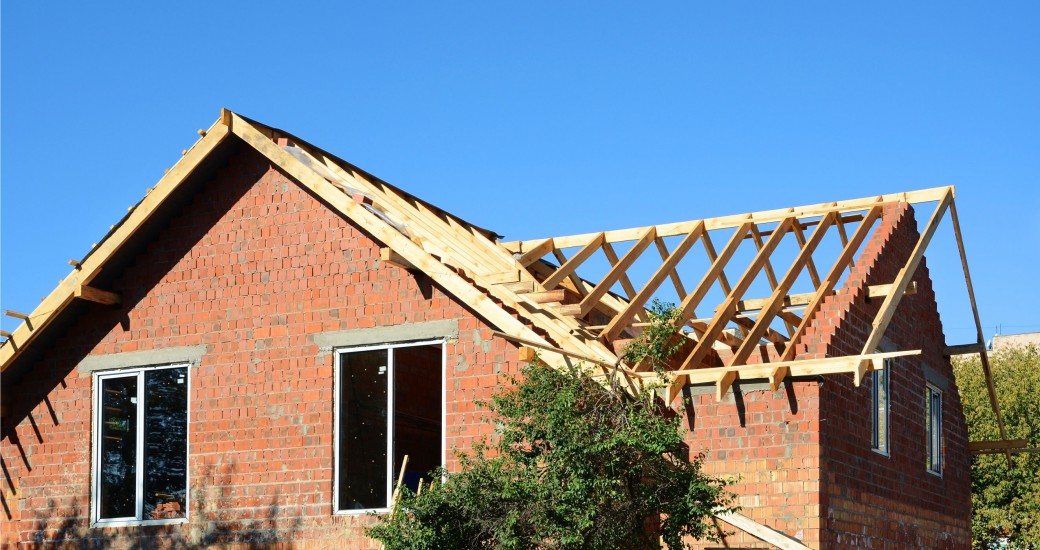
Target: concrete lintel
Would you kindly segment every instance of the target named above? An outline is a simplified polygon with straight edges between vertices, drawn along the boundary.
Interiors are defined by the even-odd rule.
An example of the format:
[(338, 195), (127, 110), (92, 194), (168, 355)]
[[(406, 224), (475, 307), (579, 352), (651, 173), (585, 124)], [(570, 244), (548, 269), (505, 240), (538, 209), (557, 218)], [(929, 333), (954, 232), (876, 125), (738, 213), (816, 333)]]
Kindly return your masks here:
[(313, 342), (319, 346), (319, 354), (324, 355), (337, 348), (363, 346), (404, 342), (437, 339), (444, 339), (450, 341), (457, 341), (459, 332), (459, 323), (458, 319), (443, 320), (388, 326), (319, 333), (313, 335)]
[(86, 356), (77, 366), (78, 372), (83, 373), (105, 370), (182, 363), (188, 363), (192, 366), (198, 366), (207, 350), (207, 345), (196, 345), (157, 349)]

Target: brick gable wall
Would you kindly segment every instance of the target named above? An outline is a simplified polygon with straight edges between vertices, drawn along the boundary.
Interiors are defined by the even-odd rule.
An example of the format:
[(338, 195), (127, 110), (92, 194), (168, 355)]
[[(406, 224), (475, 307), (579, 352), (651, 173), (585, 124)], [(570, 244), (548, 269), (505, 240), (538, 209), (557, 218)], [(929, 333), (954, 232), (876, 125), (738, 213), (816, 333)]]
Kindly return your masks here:
[[(967, 451), (967, 432), (949, 360), (941, 355), (945, 341), (926, 264), (922, 263), (913, 279), (917, 282), (918, 294), (904, 296), (886, 334), (896, 350), (922, 349), (922, 355), (898, 359), (891, 372), (891, 457), (871, 451), (871, 389), (867, 381), (856, 389), (850, 374), (822, 376), (819, 380), (787, 381), (785, 388), (773, 393), (762, 383), (737, 384), (721, 403), (715, 401), (713, 387), (709, 393), (695, 396), (687, 413), (692, 428), (689, 438), (692, 451), (707, 449), (705, 471), (738, 480), (733, 488), (744, 515), (797, 538), (812, 548), (967, 548), (970, 544), (970, 458)], [(919, 239), (912, 207), (905, 205), (889, 205), (838, 293), (826, 299), (796, 350), (798, 359), (860, 354), (882, 300), (866, 301), (866, 286), (891, 283)], [(945, 466), (942, 478), (925, 472), (924, 378), (923, 364), (945, 382), (944, 411)], [(739, 531), (725, 540), (729, 548), (767, 548), (772, 547)], [(719, 544), (705, 543), (698, 547), (713, 548)]]
[[(88, 538), (114, 540), (116, 548), (148, 540), (197, 543), (269, 544), (278, 541), (298, 547), (376, 546), (361, 537), (361, 529), (371, 521), (367, 516), (332, 516), (334, 357), (320, 351), (312, 336), (316, 333), (448, 319), (458, 320), (458, 339), (447, 343), (447, 446), (468, 448), (474, 439), (491, 431), (472, 405), (474, 399), (486, 399), (504, 374), (518, 371), (517, 353), (514, 345), (492, 338), (490, 327), (425, 277), (379, 262), (379, 244), (314, 198), (251, 149), (243, 147), (112, 285), (125, 299), (119, 310), (92, 305), (13, 388), (11, 395), (37, 397), (9, 404), (21, 420), (16, 426), (5, 425), (1, 450), (5, 478), (2, 543)], [(206, 346), (200, 365), (191, 369), (189, 460), (191, 522), (186, 526), (89, 528), (92, 378), (75, 367), (86, 356), (197, 345)]]

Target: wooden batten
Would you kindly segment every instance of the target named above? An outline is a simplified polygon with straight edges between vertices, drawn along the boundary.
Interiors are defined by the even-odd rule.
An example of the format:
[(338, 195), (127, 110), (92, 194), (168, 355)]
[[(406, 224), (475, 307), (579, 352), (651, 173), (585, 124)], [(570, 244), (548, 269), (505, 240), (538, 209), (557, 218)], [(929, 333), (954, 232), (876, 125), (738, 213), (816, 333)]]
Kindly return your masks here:
[(982, 353), (986, 351), (986, 347), (984, 343), (978, 342), (977, 343), (963, 344), (943, 347), (943, 355), (949, 357), (961, 355), (978, 354)]
[[(892, 291), (894, 282), (893, 284), (875, 285), (869, 286), (867, 290), (867, 299), (883, 298), (888, 296)], [(917, 281), (911, 281), (903, 292), (903, 295), (915, 295), (917, 292)]]
[(972, 452), (986, 450), (1000, 450), (1026, 448), (1028, 445), (1028, 441), (1024, 439), (1017, 439), (1015, 440), (998, 440), (976, 441), (972, 441), (968, 443), (968, 449)]
[(106, 291), (90, 286), (81, 284), (77, 286), (74, 295), (77, 298), (105, 305), (121, 305), (121, 296), (117, 293)]
[(566, 298), (567, 293), (565, 289), (561, 288), (538, 292), (532, 292), (528, 293), (523, 296), (532, 302), (540, 304), (558, 302), (563, 302)]
[(415, 266), (405, 258), (388, 247), (383, 247), (380, 251), (380, 258), (383, 263), (403, 269), (408, 270), (416, 270)]

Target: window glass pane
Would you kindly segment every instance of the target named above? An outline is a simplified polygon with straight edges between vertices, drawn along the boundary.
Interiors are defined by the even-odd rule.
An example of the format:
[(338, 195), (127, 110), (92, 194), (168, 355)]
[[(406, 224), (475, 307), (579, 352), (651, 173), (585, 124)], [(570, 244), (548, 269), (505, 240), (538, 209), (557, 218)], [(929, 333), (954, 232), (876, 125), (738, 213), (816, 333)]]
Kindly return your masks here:
[(388, 376), (387, 350), (375, 350), (341, 354), (340, 430), (339, 435), (339, 483), (338, 506), (341, 510), (377, 508), (387, 507), (387, 484)]
[(185, 517), (185, 501), (187, 462), (187, 368), (171, 368), (145, 372), (144, 461), (144, 519), (172, 519)]
[(874, 445), (877, 450), (887, 452), (887, 448), (888, 436), (887, 432), (888, 424), (888, 368), (891, 364), (886, 361), (886, 369), (875, 371), (875, 404), (875, 430)]
[(101, 412), (99, 472), (100, 498), (99, 519), (136, 517), (136, 453), (137, 431), (137, 376), (101, 379)]
[(440, 345), (394, 348), (394, 464), (392, 470), (395, 476), (400, 470), (404, 455), (409, 455), (409, 460), (404, 480), (406, 486), (415, 491), (420, 480), (442, 463), (442, 414), (441, 410), (442, 354)]

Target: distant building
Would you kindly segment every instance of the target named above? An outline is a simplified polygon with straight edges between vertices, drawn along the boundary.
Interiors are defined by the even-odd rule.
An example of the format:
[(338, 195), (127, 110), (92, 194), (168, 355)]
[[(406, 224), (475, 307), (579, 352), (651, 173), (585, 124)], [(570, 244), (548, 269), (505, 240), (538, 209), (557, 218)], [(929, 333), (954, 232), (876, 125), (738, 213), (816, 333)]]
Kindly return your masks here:
[(994, 351), (1009, 347), (1033, 345), (1040, 346), (1040, 332), (1032, 332), (1030, 333), (1004, 335), (995, 335), (991, 340), (989, 348)]

